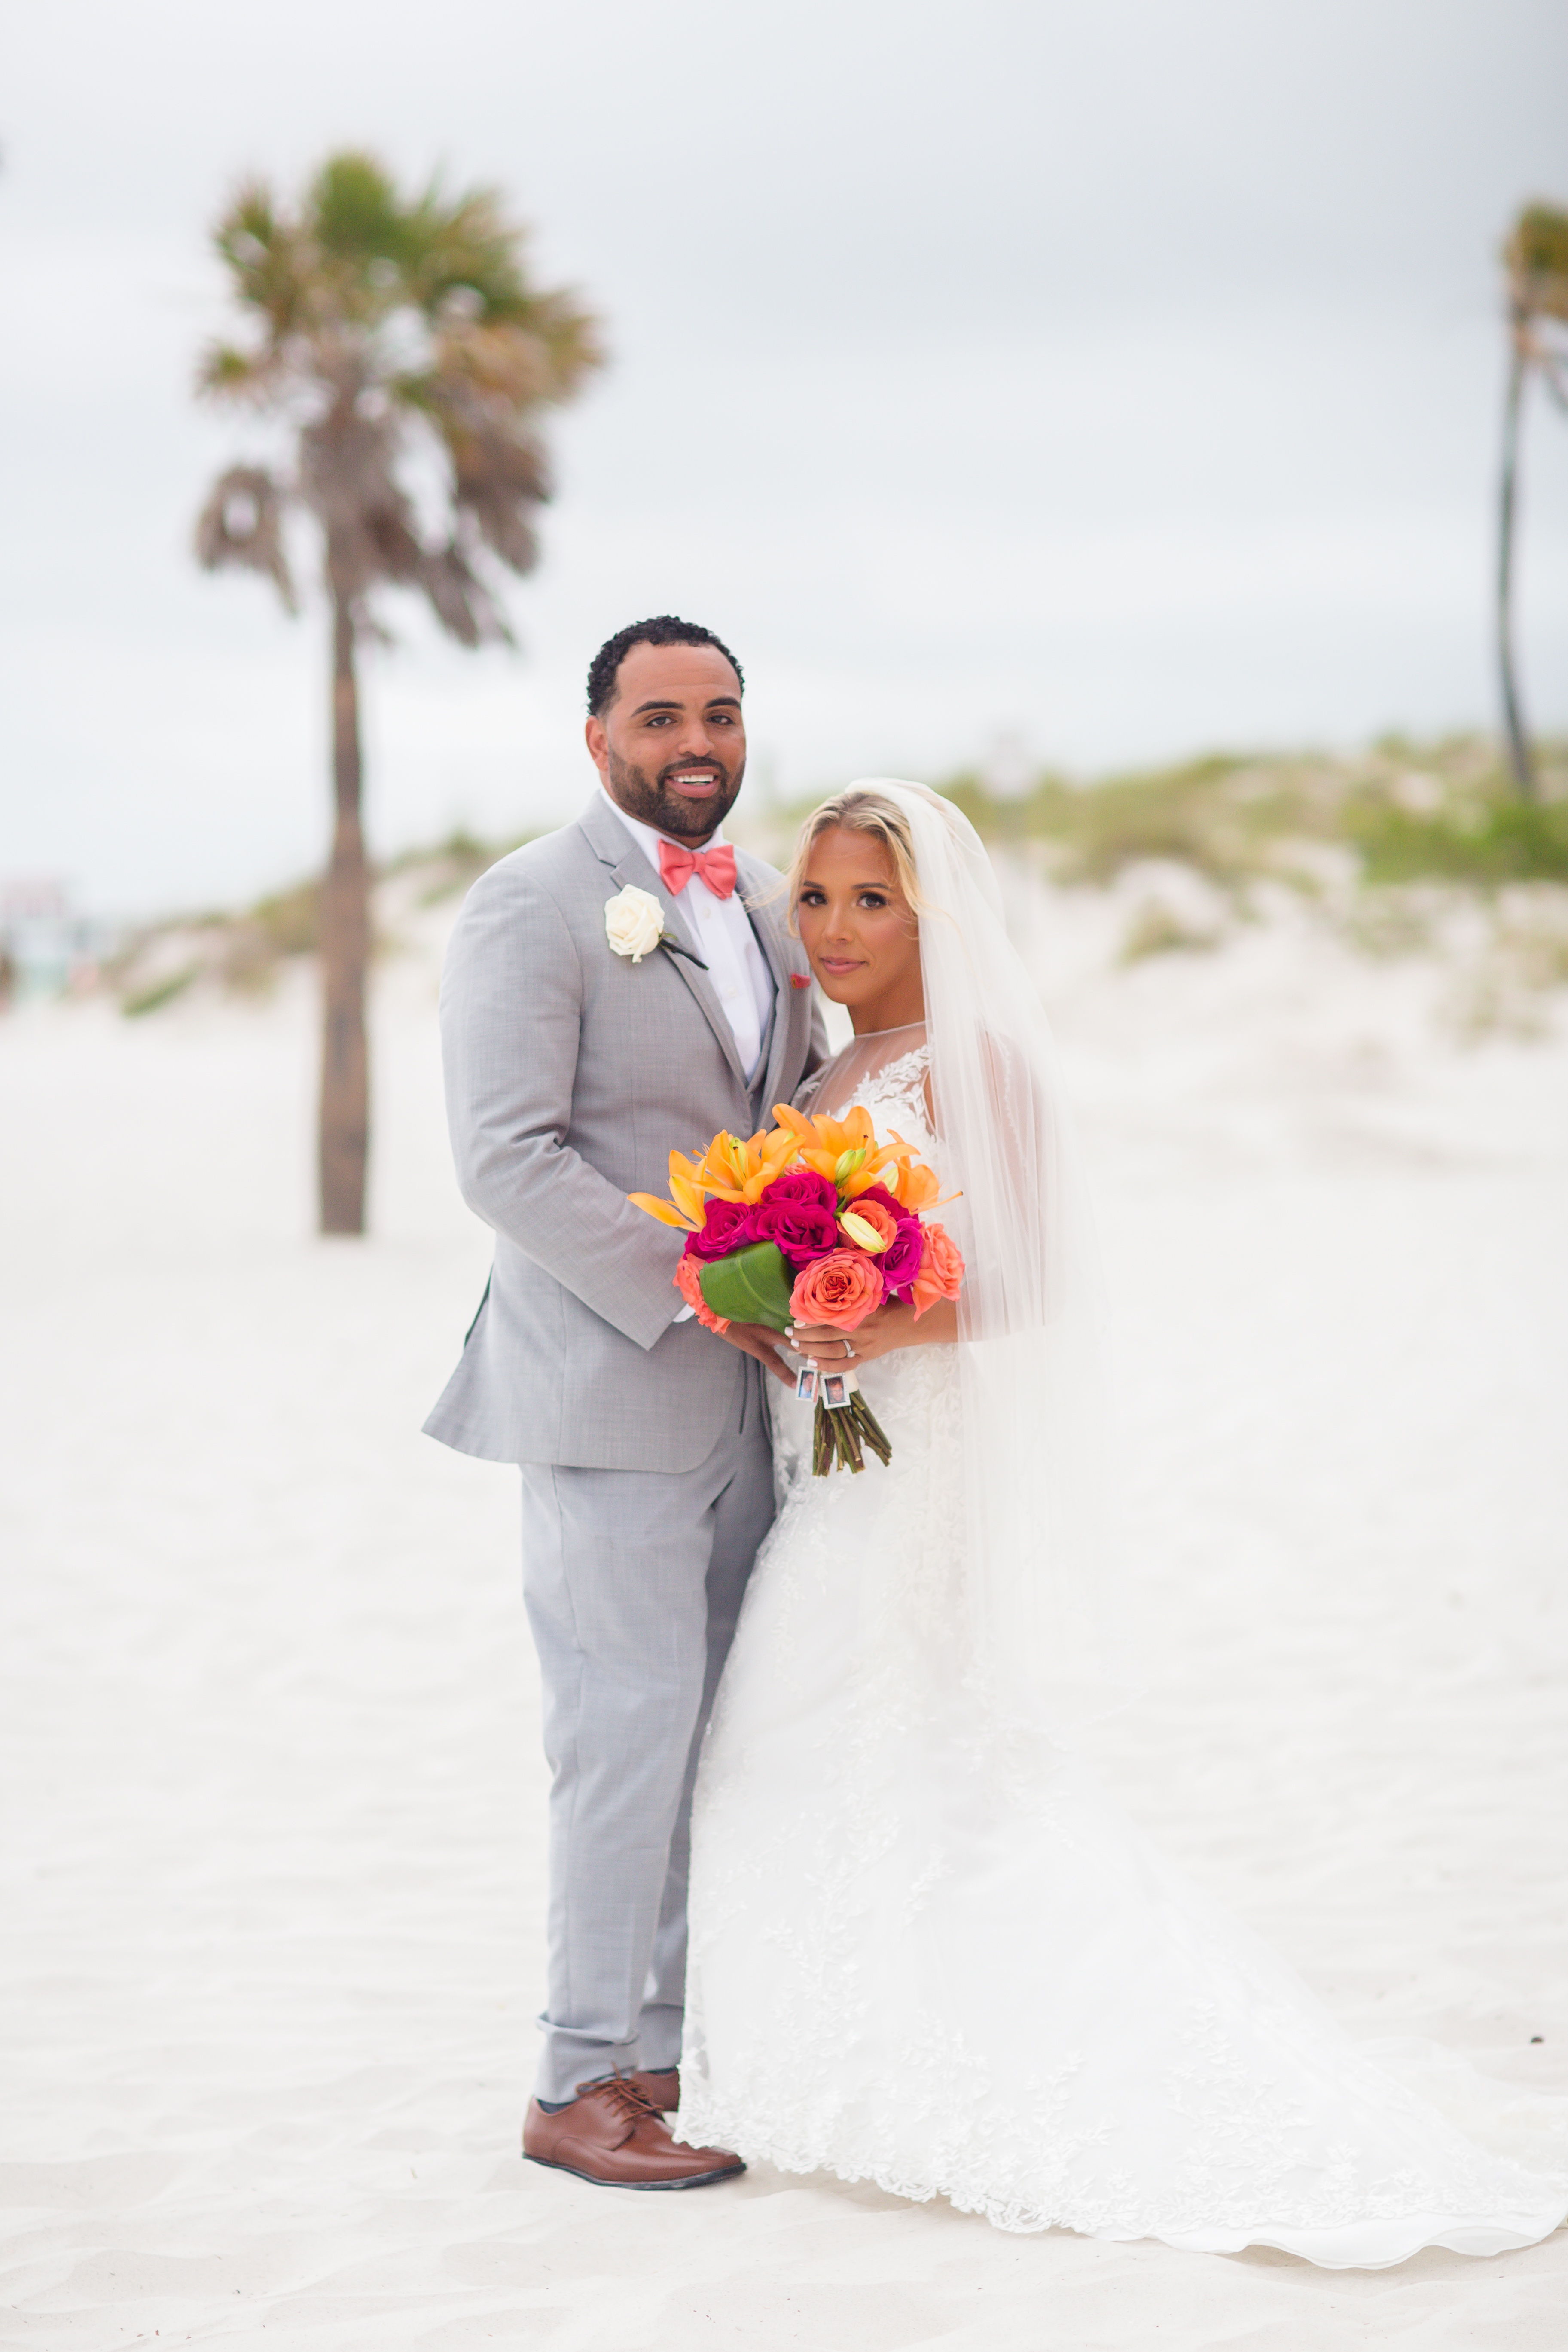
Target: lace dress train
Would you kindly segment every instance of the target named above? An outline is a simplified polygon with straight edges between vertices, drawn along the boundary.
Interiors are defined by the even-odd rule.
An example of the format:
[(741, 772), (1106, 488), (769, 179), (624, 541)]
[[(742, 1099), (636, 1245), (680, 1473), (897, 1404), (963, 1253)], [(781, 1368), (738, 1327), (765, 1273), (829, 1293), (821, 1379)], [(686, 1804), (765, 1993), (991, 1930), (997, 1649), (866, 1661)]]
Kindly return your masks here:
[[(681, 2136), (799, 2172), (824, 2170), (917, 2200), (940, 2195), (1011, 2231), (1050, 2227), (1215, 2252), (1268, 2243), (1327, 2265), (1388, 2265), (1431, 2243), (1478, 2254), (1535, 2242), (1564, 2218), (1568, 2187), (1479, 2143), (1351, 2042), (1301, 1982), (1260, 1941), (1184, 1880), (1114, 1807), (1070, 1749), (999, 1722), (966, 1673), (955, 1351), (931, 1347), (881, 1360), (863, 1382), (895, 1449), (889, 1470), (811, 1477), (803, 1407), (780, 1414), (781, 1514), (757, 1563), (703, 1755), (696, 1800)], [(918, 1048), (851, 1096), (932, 1156)]]

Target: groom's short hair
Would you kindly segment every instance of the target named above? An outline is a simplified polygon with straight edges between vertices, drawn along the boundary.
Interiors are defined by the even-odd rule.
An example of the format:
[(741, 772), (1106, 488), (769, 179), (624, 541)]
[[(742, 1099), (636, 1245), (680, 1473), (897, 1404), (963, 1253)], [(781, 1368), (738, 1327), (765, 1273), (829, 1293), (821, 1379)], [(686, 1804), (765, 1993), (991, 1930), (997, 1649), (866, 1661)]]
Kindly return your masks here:
[(743, 694), (744, 679), (741, 665), (728, 646), (712, 631), (668, 614), (628, 625), (607, 640), (595, 656), (588, 669), (587, 698), (589, 715), (598, 718), (615, 698), (619, 666), (636, 644), (711, 646), (732, 666)]

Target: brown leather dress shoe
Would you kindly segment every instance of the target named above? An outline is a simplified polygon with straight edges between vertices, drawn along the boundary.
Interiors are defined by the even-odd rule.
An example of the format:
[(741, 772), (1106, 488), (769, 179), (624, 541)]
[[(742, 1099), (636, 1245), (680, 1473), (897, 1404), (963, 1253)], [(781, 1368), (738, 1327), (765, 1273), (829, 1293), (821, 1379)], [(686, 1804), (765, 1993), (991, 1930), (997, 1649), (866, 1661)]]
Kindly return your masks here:
[(714, 2148), (694, 2148), (675, 2140), (656, 2107), (630, 2077), (613, 2077), (579, 2085), (575, 2100), (552, 2114), (531, 2100), (524, 2122), (522, 2151), (526, 2158), (548, 2167), (563, 2169), (595, 2185), (615, 2185), (636, 2189), (685, 2189), (738, 2175), (746, 2168), (739, 2156)]
[(635, 2070), (626, 2078), (634, 2084), (654, 2107), (663, 2113), (674, 2113), (679, 2106), (679, 2069), (672, 2067), (667, 2070)]

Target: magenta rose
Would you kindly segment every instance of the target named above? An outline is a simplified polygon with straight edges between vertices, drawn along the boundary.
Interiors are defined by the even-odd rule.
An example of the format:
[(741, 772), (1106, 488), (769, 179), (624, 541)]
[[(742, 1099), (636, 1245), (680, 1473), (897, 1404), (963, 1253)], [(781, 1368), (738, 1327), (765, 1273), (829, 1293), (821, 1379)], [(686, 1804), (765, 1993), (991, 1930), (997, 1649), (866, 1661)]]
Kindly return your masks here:
[(747, 1203), (710, 1198), (706, 1204), (704, 1227), (688, 1236), (686, 1255), (710, 1261), (728, 1255), (763, 1237), (756, 1227), (756, 1210)]
[(813, 1178), (827, 1192), (827, 1202), (813, 1198), (791, 1197), (776, 1198), (782, 1184), (792, 1181), (786, 1177), (768, 1188), (755, 1210), (755, 1231), (757, 1239), (772, 1241), (796, 1273), (806, 1265), (841, 1247), (835, 1209), (837, 1195), (824, 1179)]
[(763, 1201), (768, 1205), (788, 1202), (813, 1203), (832, 1211), (837, 1211), (837, 1196), (836, 1186), (826, 1177), (809, 1169), (796, 1169), (785, 1172), (773, 1179), (764, 1191)]
[(925, 1244), (924, 1230), (919, 1218), (907, 1210), (881, 1185), (872, 1185), (847, 1204), (853, 1212), (867, 1202), (876, 1202), (891, 1213), (899, 1231), (877, 1261), (889, 1292), (903, 1292), (914, 1280), (921, 1265)]

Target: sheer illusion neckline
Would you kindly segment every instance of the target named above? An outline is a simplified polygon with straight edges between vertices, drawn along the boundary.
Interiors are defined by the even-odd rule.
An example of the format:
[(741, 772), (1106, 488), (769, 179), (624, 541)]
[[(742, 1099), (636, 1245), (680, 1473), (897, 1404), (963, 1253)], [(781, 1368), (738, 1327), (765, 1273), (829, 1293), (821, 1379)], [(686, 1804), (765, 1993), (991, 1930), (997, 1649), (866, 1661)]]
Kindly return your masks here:
[[(858, 1096), (888, 1095), (907, 1117), (917, 1110), (908, 1083), (913, 1079), (921, 1090), (922, 1107), (925, 1069), (929, 1050), (927, 1024), (921, 1022), (853, 1036), (807, 1083), (797, 1100), (800, 1108), (839, 1115)], [(921, 1107), (919, 1112), (921, 1126), (930, 1129), (929, 1113)]]

